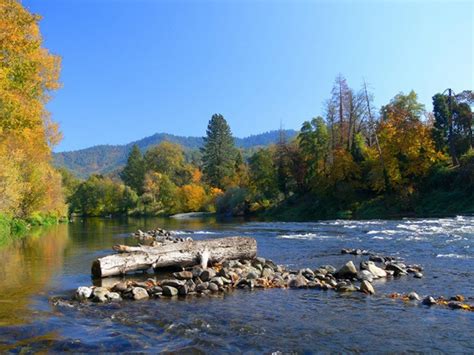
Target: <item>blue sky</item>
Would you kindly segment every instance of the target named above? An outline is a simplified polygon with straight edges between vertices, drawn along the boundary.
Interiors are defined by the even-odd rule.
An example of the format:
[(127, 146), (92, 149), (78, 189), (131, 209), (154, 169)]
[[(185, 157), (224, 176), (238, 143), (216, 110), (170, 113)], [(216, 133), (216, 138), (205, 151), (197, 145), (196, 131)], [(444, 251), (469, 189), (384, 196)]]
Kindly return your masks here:
[(60, 123), (64, 138), (56, 151), (77, 149), (99, 144), (122, 144), (159, 132), (199, 136), (204, 134), (208, 120), (213, 113), (222, 113), (230, 124), (234, 135), (241, 137), (279, 128), (281, 122), (284, 127), (298, 129), (303, 121), (322, 113), (323, 102), (328, 97), (336, 75), (342, 72), (352, 87), (359, 88), (364, 78), (374, 91), (377, 106), (386, 103), (399, 92), (417, 91), (421, 102), (431, 109), (431, 95), (450, 87), (457, 91), (474, 87), (473, 3), (469, 1), (281, 1), (115, 0), (24, 0), (22, 4), (43, 17), (41, 28), (47, 48), (63, 57), (62, 86), (49, 105), (54, 119)]

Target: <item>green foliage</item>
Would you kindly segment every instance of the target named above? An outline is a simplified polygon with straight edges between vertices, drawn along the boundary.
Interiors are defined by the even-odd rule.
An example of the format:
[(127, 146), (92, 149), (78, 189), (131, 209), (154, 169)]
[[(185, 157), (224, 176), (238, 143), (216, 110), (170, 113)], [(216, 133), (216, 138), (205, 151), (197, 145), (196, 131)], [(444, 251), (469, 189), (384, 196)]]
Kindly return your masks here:
[(249, 199), (248, 190), (244, 188), (234, 187), (229, 189), (222, 195), (218, 197), (216, 202), (217, 212), (221, 214), (231, 215), (235, 215), (235, 216), (247, 214), (249, 211)]
[(271, 200), (276, 200), (279, 196), (280, 192), (278, 188), (278, 183), (276, 173), (276, 167), (273, 158), (273, 153), (269, 148), (265, 148), (260, 149), (251, 156), (249, 160), (250, 176), (250, 180), (253, 187), (256, 200), (260, 200), (264, 199)]
[(138, 198), (135, 192), (130, 188), (100, 175), (94, 175), (80, 184), (74, 194), (71, 196), (69, 208), (71, 213), (78, 213), (87, 216), (102, 216), (123, 214), (136, 207)]
[(127, 186), (131, 188), (140, 195), (143, 193), (143, 187), (145, 176), (146, 167), (145, 166), (145, 161), (142, 155), (138, 146), (134, 145), (129, 155), (126, 165), (120, 174), (121, 179)]
[(231, 178), (235, 173), (235, 169), (237, 153), (232, 136), (230, 128), (223, 116), (219, 114), (214, 114), (209, 122), (204, 140), (204, 146), (202, 149), (203, 155), (202, 159), (203, 163), (203, 171), (205, 179), (212, 187), (225, 188), (225, 180)]

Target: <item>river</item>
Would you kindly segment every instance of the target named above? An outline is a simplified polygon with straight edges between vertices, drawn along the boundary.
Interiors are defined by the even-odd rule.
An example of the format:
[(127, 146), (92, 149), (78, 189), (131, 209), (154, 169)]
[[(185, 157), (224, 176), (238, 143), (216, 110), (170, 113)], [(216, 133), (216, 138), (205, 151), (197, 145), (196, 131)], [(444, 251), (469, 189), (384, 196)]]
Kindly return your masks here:
[[(474, 217), (459, 217), (454, 218), (354, 221), (340, 220), (305, 223), (257, 222), (232, 219), (219, 221), (214, 218), (164, 219), (81, 219), (69, 224), (34, 230), (24, 238), (3, 241), (0, 245), (0, 351), (70, 351), (87, 352), (122, 351), (155, 352), (159, 351), (200, 353), (221, 352), (348, 352), (474, 352), (474, 312), (438, 307), (428, 307), (385, 297), (390, 293), (415, 291), (421, 295), (450, 296), (462, 293), (472, 304), (474, 295)], [(373, 281), (377, 294), (369, 297), (361, 293), (343, 294), (313, 289), (288, 290), (284, 289), (238, 290), (223, 296), (97, 304), (92, 303), (79, 307), (53, 306), (50, 299), (58, 296), (70, 297), (78, 286), (91, 284), (90, 265), (95, 258), (109, 253), (112, 245), (120, 243), (134, 244), (129, 234), (137, 229), (147, 230), (156, 227), (163, 227), (197, 239), (239, 235), (256, 237), (260, 255), (292, 268), (307, 267), (313, 268), (328, 264), (338, 267), (352, 259), (357, 266), (362, 257), (340, 254), (341, 248), (359, 248), (404, 258), (407, 262), (423, 264), (425, 277), (419, 280), (409, 276), (387, 281)]]

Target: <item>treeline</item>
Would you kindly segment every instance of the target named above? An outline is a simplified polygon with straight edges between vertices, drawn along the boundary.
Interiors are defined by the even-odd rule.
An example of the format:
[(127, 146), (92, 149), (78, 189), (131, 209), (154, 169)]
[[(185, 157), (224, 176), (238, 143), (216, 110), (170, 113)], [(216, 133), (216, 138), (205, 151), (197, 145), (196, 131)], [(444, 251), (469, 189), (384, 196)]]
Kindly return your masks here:
[(28, 12), (19, 2), (11, 0), (0, 0), (0, 20), (1, 18), (0, 51), (0, 235), (9, 233), (13, 230), (26, 228), (27, 224), (41, 224), (54, 222), (67, 213), (61, 186), (61, 175), (51, 166), (51, 149), (60, 139), (57, 125), (52, 121), (45, 107), (51, 92), (59, 87), (60, 58), (51, 54), (43, 47), (38, 25), (39, 17)]
[(351, 89), (342, 76), (337, 76), (323, 115), (304, 122), (297, 138), (287, 139), (283, 131), (277, 144), (251, 151), (235, 148), (230, 128), (222, 115), (214, 114), (210, 120), (202, 149), (186, 157), (182, 148), (176, 144), (164, 142), (143, 153), (135, 146), (131, 152), (126, 167), (116, 177), (93, 176), (81, 183), (70, 199), (71, 212), (93, 215), (125, 213), (148, 214), (168, 214), (193, 211), (210, 211), (236, 215), (264, 212), (291, 219), (348, 216), (375, 217), (412, 213), (427, 214), (449, 212), (448, 204), (454, 213), (474, 212), (471, 196), (474, 190), (474, 162), (471, 106), (474, 94), (469, 90), (457, 95), (450, 91), (433, 96), (433, 112), (427, 112), (413, 91), (407, 94), (398, 94), (387, 104), (378, 109), (373, 106), (373, 96), (364, 82), (360, 90)]

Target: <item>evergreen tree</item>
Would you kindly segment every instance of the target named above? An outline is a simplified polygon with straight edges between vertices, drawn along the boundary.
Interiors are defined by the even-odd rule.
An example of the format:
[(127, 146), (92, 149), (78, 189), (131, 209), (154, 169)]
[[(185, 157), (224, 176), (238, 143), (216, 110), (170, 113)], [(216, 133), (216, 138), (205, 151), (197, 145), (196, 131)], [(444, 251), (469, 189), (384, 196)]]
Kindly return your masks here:
[(221, 188), (225, 187), (225, 181), (232, 177), (235, 173), (235, 169), (237, 152), (229, 125), (221, 114), (214, 114), (209, 122), (204, 140), (204, 146), (202, 149), (203, 172), (205, 178), (208, 183), (215, 187)]
[(140, 150), (137, 145), (134, 145), (129, 155), (126, 166), (121, 173), (120, 176), (123, 181), (126, 185), (130, 187), (140, 195), (143, 193), (143, 188), (145, 176), (145, 162)]

